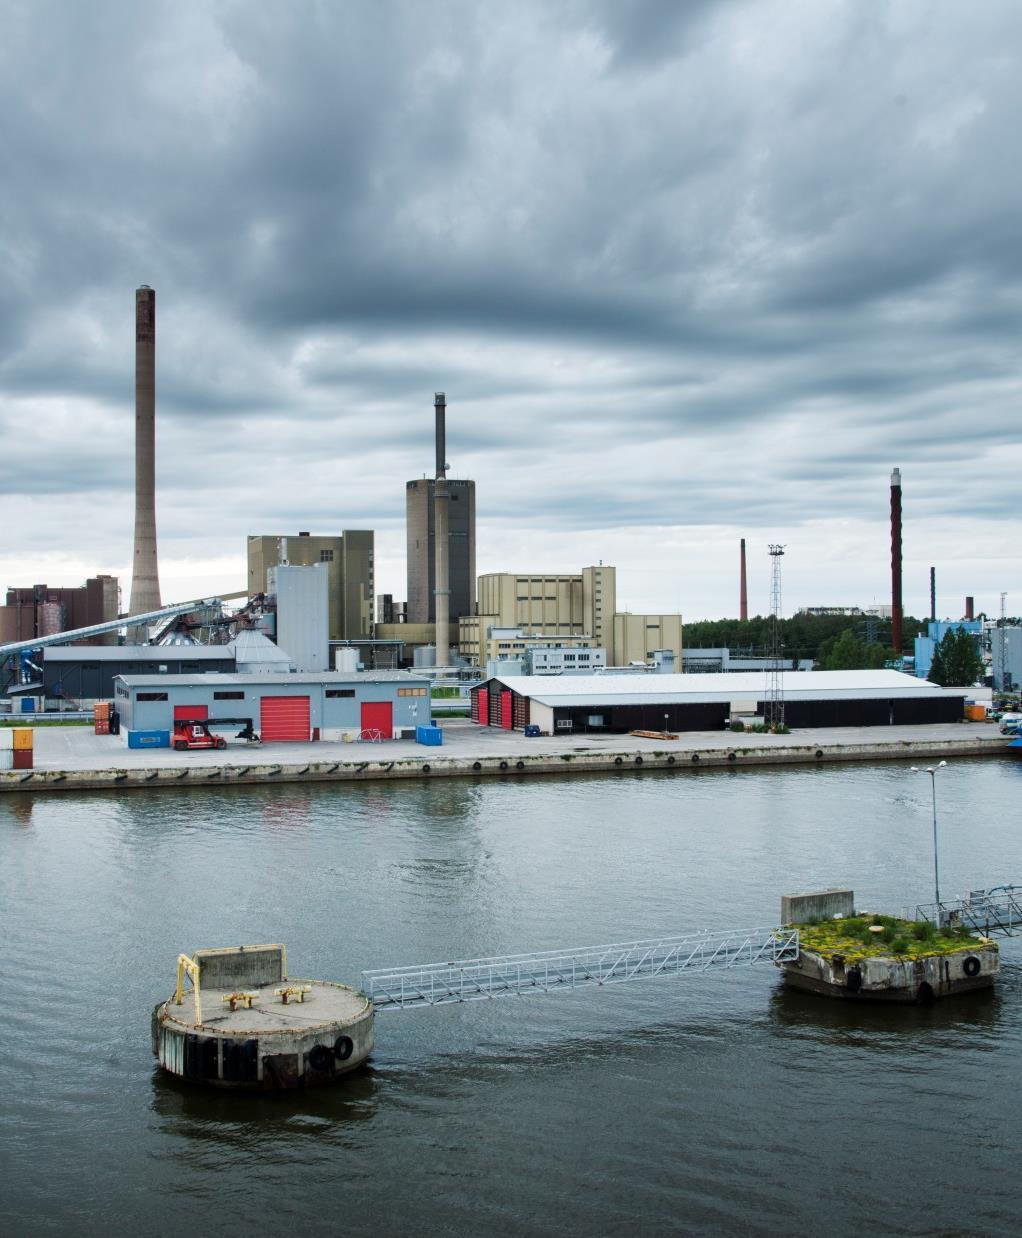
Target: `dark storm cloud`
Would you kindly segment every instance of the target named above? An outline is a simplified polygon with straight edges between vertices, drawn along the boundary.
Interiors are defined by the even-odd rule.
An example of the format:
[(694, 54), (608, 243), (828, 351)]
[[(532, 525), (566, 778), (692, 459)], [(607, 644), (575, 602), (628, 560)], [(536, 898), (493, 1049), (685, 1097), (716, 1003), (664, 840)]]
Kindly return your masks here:
[[(1015, 60), (1022, 19), (1015, 3), (677, 3), (667, 0), (420, 4), (48, 3), (0, 2), (3, 193), (0, 197), (0, 429), (5, 445), (0, 481), (7, 496), (130, 489), (134, 286), (157, 287), (160, 510), (224, 509), (225, 540), (248, 526), (352, 522), (400, 531), (405, 481), (431, 467), (432, 391), (448, 391), (451, 468), (478, 481), (480, 517), (514, 528), (604, 531), (756, 523), (797, 526), (835, 517), (881, 522), (892, 461), (917, 481), (918, 508), (959, 520), (989, 515), (1019, 469), (1017, 339), (1022, 299), (1022, 166), (1014, 156), (1022, 87)], [(32, 542), (59, 545), (67, 526), (41, 521)]]

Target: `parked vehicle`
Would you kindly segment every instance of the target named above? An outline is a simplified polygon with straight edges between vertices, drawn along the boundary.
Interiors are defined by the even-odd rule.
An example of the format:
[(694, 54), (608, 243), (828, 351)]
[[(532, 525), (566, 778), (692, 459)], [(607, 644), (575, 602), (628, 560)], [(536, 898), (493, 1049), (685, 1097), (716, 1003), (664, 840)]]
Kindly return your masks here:
[(224, 737), (211, 734), (206, 721), (196, 720), (175, 720), (172, 741), (173, 749), (181, 751), (191, 749), (221, 749), (226, 747), (226, 741)]
[(1001, 733), (1007, 735), (1014, 735), (1019, 733), (1019, 726), (1022, 721), (1022, 713), (1012, 712), (1005, 712), (1000, 719), (999, 728)]

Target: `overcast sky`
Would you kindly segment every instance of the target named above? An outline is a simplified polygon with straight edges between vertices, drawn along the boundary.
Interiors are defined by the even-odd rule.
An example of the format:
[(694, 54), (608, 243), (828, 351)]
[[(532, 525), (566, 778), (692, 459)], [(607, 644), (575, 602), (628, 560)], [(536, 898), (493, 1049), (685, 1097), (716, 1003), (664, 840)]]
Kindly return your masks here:
[(164, 601), (244, 587), (246, 534), (375, 528), (379, 590), (405, 598), (404, 483), (432, 469), (433, 391), (447, 391), (450, 473), (477, 481), (478, 571), (574, 571), (599, 560), (616, 564), (622, 609), (681, 612), (689, 619), (738, 614), (738, 538), (748, 539), (750, 611), (769, 611), (769, 542), (784, 543), (784, 607), (890, 601), (889, 474), (904, 473), (906, 610), (929, 613), (929, 566), (938, 567), (938, 613), (960, 617), (967, 593), (985, 610), (1022, 611), (1018, 548), (1022, 470), (1019, 346), (1022, 304), (1021, 5), (1015, 0), (762, 0), (474, 0), (218, 3), (0, 0), (0, 529), (0, 585), (75, 584), (97, 572), (117, 573), (129, 595), (133, 510), (134, 288), (146, 282), (157, 289), (157, 524)]

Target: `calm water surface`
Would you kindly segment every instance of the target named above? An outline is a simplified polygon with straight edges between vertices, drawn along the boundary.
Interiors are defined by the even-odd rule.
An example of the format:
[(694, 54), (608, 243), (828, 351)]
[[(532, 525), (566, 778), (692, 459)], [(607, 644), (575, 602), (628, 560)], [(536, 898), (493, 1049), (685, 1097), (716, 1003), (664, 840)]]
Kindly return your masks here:
[[(784, 991), (773, 968), (379, 1016), (372, 1066), (332, 1090), (279, 1097), (211, 1093), (173, 1082), (155, 1071), (147, 1024), (152, 1004), (172, 991), (178, 951), (244, 942), (287, 941), (292, 972), (357, 982), (360, 969), (639, 938), (688, 929), (775, 923), (782, 892), (849, 884), (862, 907), (896, 911), (932, 896), (930, 781), (898, 764), (876, 766), (484, 781), (0, 799), (0, 926), (3, 944), (0, 1032), (0, 1214), (7, 1234), (199, 1233), (612, 1235), (637, 1234), (1017, 1234), (1022, 1216), (1018, 1096), (1022, 1056), (1022, 941), (1003, 945), (1004, 975), (996, 992), (900, 1011), (860, 1009)], [(1022, 880), (1022, 763), (960, 760), (938, 776), (943, 892)]]

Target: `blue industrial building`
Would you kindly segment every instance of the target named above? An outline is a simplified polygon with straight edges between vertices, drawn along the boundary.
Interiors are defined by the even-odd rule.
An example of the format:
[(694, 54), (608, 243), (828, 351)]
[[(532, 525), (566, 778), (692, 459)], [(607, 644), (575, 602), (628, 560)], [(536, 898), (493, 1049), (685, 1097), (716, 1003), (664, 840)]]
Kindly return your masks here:
[(132, 746), (132, 735), (156, 736), (146, 746), (163, 746), (169, 744), (175, 721), (189, 720), (204, 721), (214, 730), (218, 719), (242, 720), (266, 742), (332, 740), (368, 735), (374, 738), (391, 739), (431, 722), (429, 680), (408, 673), (382, 671), (365, 673), (329, 672), (277, 674), (119, 675), (114, 682), (114, 699), (123, 739)]
[(949, 620), (939, 621), (930, 620), (926, 637), (921, 635), (915, 638), (914, 659), (914, 671), (917, 678), (926, 679), (930, 670), (935, 650), (948, 631), (962, 629), (977, 638), (981, 637), (983, 630), (982, 620)]

